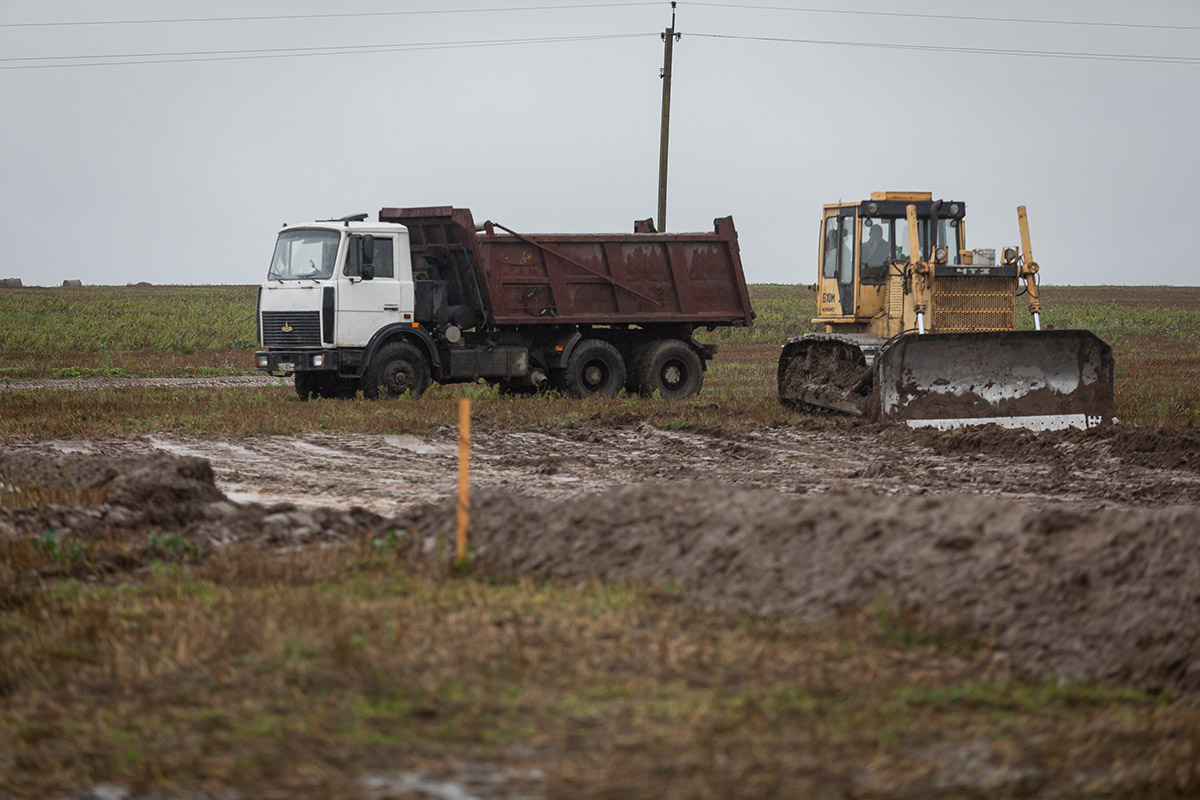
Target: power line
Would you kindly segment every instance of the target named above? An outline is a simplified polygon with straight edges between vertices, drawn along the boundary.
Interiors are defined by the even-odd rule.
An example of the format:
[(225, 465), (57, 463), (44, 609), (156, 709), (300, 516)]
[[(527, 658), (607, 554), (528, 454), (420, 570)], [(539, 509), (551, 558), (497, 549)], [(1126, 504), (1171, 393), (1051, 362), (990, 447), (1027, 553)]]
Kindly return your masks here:
[(1200, 64), (1200, 57), (1162, 56), (1139, 54), (1105, 53), (1093, 53), (1066, 51), (1026, 50), (995, 48), (972, 48), (966, 47), (826, 40), (734, 35), (729, 34), (688, 33), (687, 36), (722, 39), (792, 43), (936, 52), (980, 54), (1069, 59), (1106, 61), (1186, 64)]
[(1047, 19), (955, 15), (817, 8), (710, 2), (693, 2), (686, 0), (688, 5), (722, 8), (789, 11), (794, 12), (887, 17), (964, 21), (1002, 22), (1007, 23), (1034, 24), (1163, 30), (1200, 30), (1200, 25), (1178, 25)]
[(369, 45), (346, 45), (307, 47), (240, 49), (218, 50), (96, 54), (87, 55), (10, 57), (0, 58), (0, 62), (120, 59), (141, 59), (179, 57), (240, 55), (261, 53), (296, 54), (331, 52), (336, 51), (350, 53), (357, 51), (387, 51), (400, 48), (414, 49), (419, 48), (484, 46), (500, 44), (556, 42), (647, 35), (652, 34), (614, 34), (610, 35), (598, 35), (488, 40), (472, 40), (406, 43), (389, 43)]
[(398, 11), (301, 14), (246, 16), (142, 19), (9, 23), (0, 23), (0, 28), (57, 27), (80, 26), (190, 23), (347, 18), (387, 17), (400, 16), (512, 12), (550, 10), (603, 8), (660, 5), (657, 0), (641, 0), (637, 2), (565, 4), (544, 6), (520, 6), (493, 8), (415, 10)]
[[(447, 49), (457, 49), (608, 40), (658, 36), (656, 32), (568, 36), (470, 40), (311, 47), (102, 54), (70, 56), (18, 57), (0, 58), (0, 71), (170, 63), (186, 63), (344, 55)], [(924, 45), (890, 42), (872, 42), (700, 33), (688, 33), (689, 36), (717, 39), (789, 43), (879, 49), (1102, 61), (1193, 65), (1200, 63), (1200, 57), (1042, 50), (1025, 50), (1009, 48), (979, 48), (948, 45)], [(72, 63), (15, 63), (49, 61)]]
[(487, 40), (473, 40), (365, 45), (356, 45), (304, 48), (280, 48), (249, 50), (203, 51), (168, 53), (121, 54), (88, 56), (26, 57), (0, 59), (0, 62), (38, 60), (115, 59), (131, 59), (112, 61), (96, 61), (84, 63), (28, 64), (0, 66), (0, 70), (19, 70), (94, 67), (125, 65), (171, 63), (185, 63), (360, 54), (523, 45), (622, 39), (640, 37), (658, 36), (657, 32), (615, 34)]

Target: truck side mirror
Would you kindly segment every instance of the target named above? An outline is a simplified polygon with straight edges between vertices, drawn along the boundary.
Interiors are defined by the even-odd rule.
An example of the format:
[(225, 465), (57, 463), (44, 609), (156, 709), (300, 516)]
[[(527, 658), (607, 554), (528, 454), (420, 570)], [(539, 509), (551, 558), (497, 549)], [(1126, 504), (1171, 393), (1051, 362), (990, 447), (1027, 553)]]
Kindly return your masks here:
[(372, 235), (368, 234), (364, 234), (361, 238), (361, 259), (364, 267), (373, 263), (374, 257), (374, 239)]
[(375, 276), (375, 269), (372, 263), (363, 263), (360, 268), (360, 278), (365, 281), (368, 280), (372, 280)]

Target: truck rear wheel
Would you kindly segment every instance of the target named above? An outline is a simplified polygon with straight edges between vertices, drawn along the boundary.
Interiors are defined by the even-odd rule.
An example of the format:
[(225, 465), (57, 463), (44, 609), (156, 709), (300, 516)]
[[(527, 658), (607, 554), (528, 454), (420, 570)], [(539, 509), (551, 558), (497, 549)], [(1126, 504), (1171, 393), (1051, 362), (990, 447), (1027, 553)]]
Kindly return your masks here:
[(577, 397), (585, 397), (598, 394), (615, 395), (624, 387), (626, 378), (626, 367), (619, 351), (611, 343), (598, 339), (586, 339), (578, 343), (568, 359), (564, 373), (565, 385), (567, 392)]
[(640, 361), (638, 381), (640, 394), (651, 395), (657, 391), (664, 398), (683, 399), (699, 392), (703, 381), (703, 362), (693, 348), (678, 340), (661, 340), (653, 343), (647, 348)]
[(381, 393), (392, 397), (398, 397), (408, 392), (414, 397), (420, 395), (428, 388), (430, 381), (430, 369), (424, 354), (415, 346), (406, 342), (394, 342), (385, 345), (380, 349), (363, 375), (362, 386), (364, 397), (373, 398), (379, 397)]

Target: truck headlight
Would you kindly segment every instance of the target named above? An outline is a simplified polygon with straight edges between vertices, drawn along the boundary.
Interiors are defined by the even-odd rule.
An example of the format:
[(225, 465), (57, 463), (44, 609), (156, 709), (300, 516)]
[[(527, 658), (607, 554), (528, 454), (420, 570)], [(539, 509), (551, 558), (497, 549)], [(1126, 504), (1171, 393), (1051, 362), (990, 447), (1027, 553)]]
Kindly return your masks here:
[(259, 355), (257, 358), (257, 363), (259, 367), (264, 367), (264, 368), (268, 366), (268, 357), (265, 355)]
[(311, 363), (313, 367), (322, 367), (324, 364), (324, 354), (317, 354), (312, 356)]

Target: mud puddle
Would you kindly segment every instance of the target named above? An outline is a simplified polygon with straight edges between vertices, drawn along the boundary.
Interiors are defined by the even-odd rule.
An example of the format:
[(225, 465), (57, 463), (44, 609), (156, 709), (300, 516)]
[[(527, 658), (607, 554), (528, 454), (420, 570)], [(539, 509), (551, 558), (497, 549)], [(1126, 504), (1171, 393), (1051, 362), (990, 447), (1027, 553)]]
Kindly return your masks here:
[[(580, 423), (533, 431), (479, 430), (472, 436), (472, 487), (510, 489), (535, 497), (561, 498), (623, 485), (653, 482), (704, 481), (804, 495), (851, 488), (872, 494), (901, 496), (957, 492), (1016, 499), (1038, 506), (1053, 502), (1087, 502), (1099, 506), (1150, 506), (1200, 503), (1200, 438), (1135, 428), (1107, 433), (1040, 434), (982, 431), (936, 434), (892, 428), (777, 428), (743, 433), (660, 430), (644, 423), (622, 428)], [(11, 441), (7, 447), (12, 452), (138, 456), (157, 452), (203, 458), (211, 462), (218, 488), (234, 501), (340, 508), (357, 506), (386, 515), (419, 503), (437, 502), (457, 491), (457, 432), (448, 428), (431, 435), (322, 434), (225, 438), (160, 435), (92, 441), (78, 440)]]

